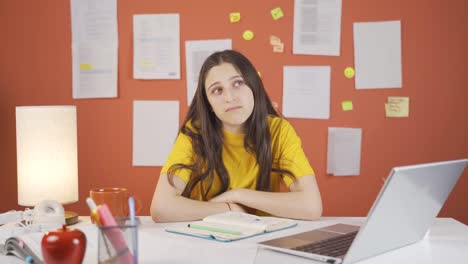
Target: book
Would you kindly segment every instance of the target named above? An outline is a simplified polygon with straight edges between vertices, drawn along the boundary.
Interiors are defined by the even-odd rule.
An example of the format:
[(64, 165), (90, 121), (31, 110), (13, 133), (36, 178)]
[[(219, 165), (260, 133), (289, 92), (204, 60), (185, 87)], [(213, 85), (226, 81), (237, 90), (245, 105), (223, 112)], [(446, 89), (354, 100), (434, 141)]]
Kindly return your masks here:
[[(31, 231), (27, 232), (28, 228), (23, 227), (24, 231), (21, 231), (12, 227), (0, 226), (0, 255), (9, 255), (24, 260), (27, 258), (34, 263), (43, 264), (43, 258), (41, 246), (42, 239), (46, 231)], [(96, 262), (97, 250), (97, 243), (96, 239), (97, 235), (97, 228), (93, 225), (80, 225), (76, 228), (84, 232), (87, 239), (85, 255), (82, 263), (91, 263)]]
[(203, 220), (190, 223), (182, 227), (169, 227), (164, 229), (168, 232), (197, 237), (224, 242), (229, 242), (250, 237), (293, 227), (297, 225), (296, 221), (290, 219), (275, 217), (262, 217), (246, 213), (229, 211), (224, 213), (207, 216)]
[(41, 240), (43, 236), (43, 232), (32, 232), (34, 233), (24, 234), (19, 236), (11, 237), (5, 240), (4, 244), (0, 244), (0, 253), (6, 255), (13, 255), (23, 260), (30, 256), (29, 258), (34, 262), (31, 263), (43, 263), (42, 258), (43, 260), (41, 249)]

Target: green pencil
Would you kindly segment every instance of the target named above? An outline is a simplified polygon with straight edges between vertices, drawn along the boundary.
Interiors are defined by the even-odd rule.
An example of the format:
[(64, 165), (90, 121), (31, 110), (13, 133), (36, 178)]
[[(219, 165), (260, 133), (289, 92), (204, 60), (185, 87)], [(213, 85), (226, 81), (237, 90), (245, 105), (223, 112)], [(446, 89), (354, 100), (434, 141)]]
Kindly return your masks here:
[(191, 228), (210, 231), (221, 233), (237, 235), (242, 235), (242, 233), (238, 231), (236, 231), (224, 229), (212, 227), (203, 226), (191, 224), (188, 224), (188, 227)]

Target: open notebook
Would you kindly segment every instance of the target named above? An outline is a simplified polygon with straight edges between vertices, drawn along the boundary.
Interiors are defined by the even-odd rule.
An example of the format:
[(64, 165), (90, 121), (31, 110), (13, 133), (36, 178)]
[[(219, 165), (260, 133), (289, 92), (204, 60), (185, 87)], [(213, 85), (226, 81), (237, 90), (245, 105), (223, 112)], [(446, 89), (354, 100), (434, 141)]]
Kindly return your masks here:
[(193, 222), (181, 227), (169, 227), (165, 229), (168, 232), (192, 236), (219, 241), (228, 242), (276, 231), (296, 226), (297, 222), (293, 220), (275, 217), (261, 217), (245, 213), (237, 212), (226, 212), (221, 214), (211, 215), (206, 217), (200, 221)]

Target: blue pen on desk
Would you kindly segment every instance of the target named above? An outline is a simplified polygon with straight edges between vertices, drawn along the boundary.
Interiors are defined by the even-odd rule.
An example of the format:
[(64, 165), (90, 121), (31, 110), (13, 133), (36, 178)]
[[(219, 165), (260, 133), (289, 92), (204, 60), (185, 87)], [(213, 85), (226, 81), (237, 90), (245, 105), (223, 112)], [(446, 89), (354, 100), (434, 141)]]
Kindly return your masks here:
[(136, 264), (138, 263), (138, 245), (137, 228), (136, 223), (135, 206), (135, 202), (133, 197), (129, 197), (128, 201), (129, 205), (130, 223), (133, 229), (132, 228), (132, 233), (133, 239), (132, 239), (134, 262)]

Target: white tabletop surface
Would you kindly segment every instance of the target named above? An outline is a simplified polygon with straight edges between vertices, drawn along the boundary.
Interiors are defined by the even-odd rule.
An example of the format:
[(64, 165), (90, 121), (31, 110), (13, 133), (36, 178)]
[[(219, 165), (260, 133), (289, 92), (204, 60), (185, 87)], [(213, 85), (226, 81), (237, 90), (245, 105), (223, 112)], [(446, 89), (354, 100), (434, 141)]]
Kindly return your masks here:
[[(324, 217), (317, 221), (300, 221), (297, 227), (233, 242), (220, 242), (175, 234), (164, 231), (165, 226), (182, 226), (187, 223), (153, 223), (149, 216), (140, 217), (141, 223), (138, 234), (139, 238), (139, 263), (182, 263), (186, 264), (195, 263), (209, 264), (214, 263), (232, 264), (245, 263), (249, 264), (284, 263), (292, 264), (307, 263), (321, 263), (311, 260), (263, 249), (258, 249), (257, 243), (266, 240), (309, 230), (336, 223), (343, 223), (361, 225), (366, 219), (362, 217)], [(394, 263), (431, 264), (462, 263), (468, 259), (468, 227), (452, 218), (437, 218), (424, 239), (417, 243), (359, 262), (363, 264), (380, 263), (378, 264)], [(77, 224), (72, 227), (83, 230), (87, 236), (88, 243), (84, 263), (97, 263), (97, 228), (89, 223), (89, 219), (83, 216)], [(0, 263), (25, 263), (16, 257), (8, 256), (0, 256)]]

